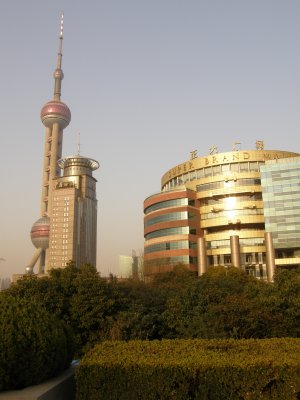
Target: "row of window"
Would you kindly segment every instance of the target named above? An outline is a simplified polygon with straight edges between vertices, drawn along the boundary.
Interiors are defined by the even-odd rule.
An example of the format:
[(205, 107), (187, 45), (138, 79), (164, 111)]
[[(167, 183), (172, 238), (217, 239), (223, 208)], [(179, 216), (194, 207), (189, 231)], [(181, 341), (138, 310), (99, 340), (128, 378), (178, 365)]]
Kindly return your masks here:
[[(242, 253), (241, 256), (241, 265), (254, 264), (252, 265), (259, 264), (264, 264), (266, 260), (265, 259), (265, 254), (261, 252), (257, 253)], [(220, 255), (216, 255), (208, 256), (208, 262), (209, 266), (231, 266), (232, 264), (231, 254), (221, 254)]]
[[(260, 193), (254, 193), (250, 195), (235, 195), (233, 199), (235, 203), (250, 201), (254, 201), (258, 200), (258, 201), (262, 200), (262, 194)], [(201, 201), (201, 206), (206, 205), (221, 205), (226, 201), (225, 199), (233, 198), (231, 197), (225, 197), (224, 196), (217, 198), (218, 197), (210, 198), (206, 198), (202, 200)]]
[(156, 203), (146, 208), (144, 212), (147, 214), (154, 211), (161, 209), (172, 207), (188, 205), (193, 206), (195, 205), (195, 202), (196, 201), (185, 198), (182, 198), (178, 199), (168, 200)]
[[(185, 240), (187, 241), (178, 241), (159, 243), (148, 246), (144, 249), (145, 254), (156, 252), (169, 250), (184, 249), (197, 249), (197, 242), (192, 242)], [(240, 239), (239, 242), (241, 247), (258, 246), (264, 246), (265, 244), (263, 238), (248, 238)], [(226, 249), (230, 248), (230, 239), (223, 240), (207, 242), (207, 249), (215, 249), (226, 248)]]
[[(264, 277), (266, 273), (264, 265), (266, 261), (264, 253), (246, 253), (241, 255), (241, 265), (246, 269), (247, 273), (252, 273), (248, 268), (252, 268), (252, 272), (257, 271), (257, 276)], [(185, 256), (178, 256), (174, 257), (162, 258), (159, 259), (147, 260), (145, 266), (147, 269), (167, 265), (172, 265), (182, 263), (187, 265), (192, 264), (197, 265), (197, 257)], [(232, 262), (231, 255), (217, 255), (213, 256), (208, 256), (208, 266), (231, 266)]]
[(272, 223), (268, 222), (266, 225), (267, 228), (271, 230), (270, 231), (274, 232), (278, 232), (295, 231), (300, 231), (300, 218), (298, 217), (296, 222), (292, 217), (290, 220), (286, 220), (282, 222), (276, 223)]
[[(61, 219), (59, 218), (54, 219), (53, 217), (52, 222), (56, 222), (51, 224), (53, 226), (51, 227), (56, 227), (60, 226), (61, 227), (63, 225), (64, 228), (68, 228), (69, 224), (67, 223), (63, 223), (63, 224), (61, 223)], [(65, 222), (65, 219), (64, 220)]]
[[(54, 234), (53, 233), (52, 238), (56, 238), (61, 239), (63, 238), (62, 242), (65, 243), (69, 242), (68, 241), (68, 237), (69, 235)], [(51, 239), (51, 243), (54, 244), (52, 243), (57, 243), (57, 240), (55, 239)]]
[(263, 209), (257, 209), (253, 208), (255, 209), (235, 210), (228, 210), (217, 212), (213, 212), (205, 214), (201, 214), (201, 220), (213, 219), (218, 218), (224, 217), (229, 218), (236, 218), (243, 215), (263, 215)]
[(281, 211), (282, 212), (278, 212), (275, 210), (273, 210), (273, 213), (270, 213), (266, 214), (266, 223), (278, 225), (276, 224), (291, 225), (299, 224), (300, 220), (300, 216), (298, 212), (297, 214), (292, 210), (291, 209), (290, 213)]
[(195, 242), (190, 242), (186, 240), (184, 241), (176, 241), (160, 243), (154, 244), (147, 247), (145, 247), (144, 252), (146, 254), (156, 252), (169, 250), (184, 249), (196, 249), (197, 247), (197, 243)]
[(185, 226), (186, 227), (169, 228), (158, 230), (149, 233), (145, 235), (145, 240), (149, 240), (150, 239), (159, 237), (176, 235), (187, 234), (192, 234), (196, 235), (196, 229), (194, 228), (189, 227)]
[[(145, 209), (145, 216), (151, 212), (162, 209), (166, 208), (183, 206), (187, 205), (194, 206), (196, 201), (190, 200), (186, 198), (181, 199), (176, 199), (159, 202), (152, 205)], [(258, 201), (262, 200), (262, 193), (254, 193), (250, 195), (240, 195), (234, 196), (232, 202), (237, 203), (249, 201)], [(216, 206), (219, 205), (223, 205), (226, 200), (224, 199), (229, 199), (229, 197), (223, 197), (218, 198), (208, 198), (201, 200), (201, 206), (208, 205), (212, 205)], [(253, 181), (249, 184), (253, 184)], [(299, 205), (300, 208), (300, 202)]]
[(196, 217), (194, 213), (186, 212), (188, 211), (184, 211), (182, 212), (176, 212), (163, 214), (152, 218), (146, 221), (145, 222), (145, 227), (150, 226), (157, 223), (172, 221), (183, 220), (189, 219), (193, 219)]
[(53, 211), (55, 212), (57, 211), (61, 211), (63, 207), (68, 208), (69, 206), (69, 202), (59, 205), (55, 205), (57, 206), (53, 207)]
[[(53, 199), (54, 201), (58, 201), (62, 200), (62, 197), (54, 197)], [(69, 201), (70, 199), (70, 197), (68, 196), (64, 196), (63, 200), (65, 201)]]
[[(240, 246), (264, 246), (264, 238), (240, 238), (239, 241)], [(229, 248), (230, 246), (230, 239), (226, 239), (222, 240), (216, 240), (209, 242), (207, 242), (207, 247), (208, 249), (225, 248)]]
[(261, 164), (262, 166), (265, 162), (256, 161), (252, 162), (234, 163), (206, 167), (195, 170), (178, 176), (169, 181), (164, 187), (163, 190), (168, 190), (189, 181), (197, 180), (203, 178), (215, 176), (229, 172), (237, 173), (242, 172), (259, 172)]
[(53, 213), (52, 216), (53, 220), (52, 218), (53, 221), (57, 221), (60, 219), (54, 217), (59, 217), (63, 215), (64, 217), (68, 217), (69, 216), (68, 211), (69, 210), (63, 210), (68, 212), (60, 213)]
[(271, 164), (267, 165), (263, 168), (261, 172), (266, 178), (275, 177), (291, 177), (298, 176), (300, 179), (299, 162), (295, 164), (290, 166), (290, 168), (285, 169), (281, 169), (283, 168), (282, 164), (275, 164), (271, 165)]
[(164, 258), (149, 260), (146, 261), (146, 268), (148, 268), (152, 266), (167, 265), (172, 265), (179, 264), (181, 263), (186, 265), (193, 264), (197, 264), (197, 257), (187, 256), (189, 255), (186, 255), (182, 256), (177, 256)]
[(264, 205), (265, 209), (269, 209), (274, 208), (278, 210), (281, 209), (300, 209), (300, 198), (294, 198), (286, 199), (285, 201), (276, 198), (276, 200), (274, 201), (264, 201)]
[(296, 183), (291, 182), (284, 184), (274, 184), (273, 180), (272, 182), (268, 182), (264, 183), (263, 192), (266, 193), (277, 193), (286, 192), (290, 193), (292, 192), (300, 193), (300, 185), (299, 181)]
[(196, 188), (197, 192), (202, 192), (210, 190), (221, 189), (225, 189), (235, 187), (260, 185), (261, 183), (260, 179), (248, 179), (247, 178), (243, 179), (231, 180), (227, 182), (226, 181), (214, 182), (205, 184), (197, 185)]

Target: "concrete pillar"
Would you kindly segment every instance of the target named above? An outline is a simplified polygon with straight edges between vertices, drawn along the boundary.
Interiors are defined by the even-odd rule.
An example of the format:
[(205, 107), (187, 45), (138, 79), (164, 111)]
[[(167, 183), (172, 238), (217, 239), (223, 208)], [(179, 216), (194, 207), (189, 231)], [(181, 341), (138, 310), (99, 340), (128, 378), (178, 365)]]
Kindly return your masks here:
[(266, 266), (267, 278), (268, 282), (273, 282), (273, 277), (275, 270), (275, 253), (273, 244), (272, 233), (268, 232), (265, 232), (265, 237), (266, 257)]
[(37, 248), (30, 262), (26, 268), (26, 273), (31, 274), (29, 273), (33, 273), (33, 269), (43, 250), (41, 248)]
[(230, 240), (231, 256), (231, 260), (232, 266), (239, 268), (241, 267), (240, 247), (239, 242), (239, 236), (237, 235), (232, 235), (234, 236), (230, 236)]
[(207, 263), (206, 244), (205, 240), (203, 237), (199, 237), (197, 241), (197, 246), (198, 266), (198, 276), (200, 276), (206, 272), (207, 272)]
[(58, 175), (60, 170), (57, 164), (58, 159), (61, 157), (61, 152), (60, 154), (61, 149), (59, 143), (62, 140), (60, 127), (58, 122), (55, 122), (52, 127), (52, 131), (51, 136), (52, 137), (51, 144), (51, 149), (50, 170), (50, 180), (54, 179)]
[(44, 274), (45, 270), (45, 260), (46, 254), (45, 250), (42, 250), (42, 251), (40, 255), (40, 259), (38, 274)]
[(49, 180), (50, 168), (49, 164), (51, 140), (51, 128), (46, 128), (45, 140), (44, 151), (43, 172), (42, 181), (42, 189), (41, 210), (41, 215), (43, 216), (47, 215), (48, 207), (48, 200)]

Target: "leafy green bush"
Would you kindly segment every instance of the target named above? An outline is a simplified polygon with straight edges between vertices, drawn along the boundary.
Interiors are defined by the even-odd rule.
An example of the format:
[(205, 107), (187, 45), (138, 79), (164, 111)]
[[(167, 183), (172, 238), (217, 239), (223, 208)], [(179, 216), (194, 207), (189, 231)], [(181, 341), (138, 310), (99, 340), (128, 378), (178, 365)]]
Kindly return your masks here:
[(69, 329), (55, 317), (50, 314), (35, 302), (29, 300), (17, 299), (3, 291), (0, 296), (0, 390), (19, 389), (30, 385), (39, 383), (57, 374), (69, 366), (72, 359), (72, 338)]
[(154, 341), (104, 342), (98, 345), (83, 358), (76, 371), (77, 400), (94, 400), (98, 399), (123, 400), (224, 400), (298, 400), (300, 389), (300, 339), (236, 340), (228, 340), (170, 340)]
[(157, 276), (148, 284), (134, 280), (119, 282), (114, 278), (107, 280), (100, 277), (96, 269), (88, 264), (78, 269), (71, 262), (65, 269), (52, 269), (47, 277), (41, 279), (34, 276), (27, 276), (14, 284), (6, 291), (16, 298), (33, 300), (71, 327), (75, 337), (76, 357), (80, 358), (89, 349), (102, 340), (116, 340), (195, 339), (226, 339), (231, 338), (240, 339), (282, 337), (300, 337), (300, 270), (277, 270), (274, 283), (270, 284), (246, 275), (242, 269), (235, 268), (213, 267), (200, 277), (195, 275), (182, 266), (178, 266), (172, 271)]
[(39, 304), (51, 314), (63, 321), (71, 328), (74, 335), (74, 342), (76, 357), (80, 357), (85, 347), (90, 348), (93, 344), (98, 342), (99, 338), (106, 329), (106, 316), (118, 312), (114, 309), (119, 309), (119, 305), (115, 306), (118, 293), (116, 293), (112, 285), (104, 279), (100, 277), (95, 268), (89, 265), (85, 265), (78, 269), (71, 262), (66, 268), (50, 270), (49, 275), (42, 278), (35, 276), (26, 276), (11, 285), (7, 292), (16, 298), (33, 300)]

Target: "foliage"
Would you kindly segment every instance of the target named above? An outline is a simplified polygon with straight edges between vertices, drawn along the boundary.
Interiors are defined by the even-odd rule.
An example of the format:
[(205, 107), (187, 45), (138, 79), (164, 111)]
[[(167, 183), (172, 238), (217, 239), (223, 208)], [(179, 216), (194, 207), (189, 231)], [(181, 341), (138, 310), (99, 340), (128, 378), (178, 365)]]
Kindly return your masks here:
[(105, 280), (100, 278), (95, 268), (87, 264), (78, 270), (71, 262), (65, 269), (54, 269), (50, 271), (49, 277), (39, 278), (30, 276), (20, 280), (10, 287), (8, 292), (14, 296), (21, 299), (32, 299), (46, 309), (50, 313), (55, 315), (61, 320), (65, 322), (72, 330), (74, 334), (76, 356), (80, 356), (82, 351), (85, 346), (89, 347), (100, 338), (100, 330), (104, 328), (105, 315), (111, 311), (116, 300), (114, 295), (108, 290), (110, 286)]
[(77, 400), (95, 400), (108, 398), (112, 400), (154, 400), (158, 399), (165, 400), (219, 400), (223, 399), (234, 400), (297, 400), (300, 390), (300, 339), (244, 340), (175, 340), (156, 341), (104, 342), (96, 347), (85, 356), (76, 370)]
[(187, 286), (185, 290), (178, 290), (178, 284), (176, 292), (168, 298), (163, 316), (167, 327), (168, 337), (181, 338), (249, 338), (288, 337), (299, 337), (300, 271), (282, 271), (286, 281), (284, 286), (282, 282), (282, 273), (280, 270), (274, 284), (269, 284), (246, 275), (241, 269), (233, 268), (211, 268), (208, 272), (199, 278), (195, 278)]
[(108, 329), (103, 339), (123, 340), (138, 339), (147, 339), (151, 340), (163, 337), (163, 323), (161, 315), (164, 309), (165, 299), (165, 294), (160, 289), (135, 280), (128, 280), (117, 285), (119, 297), (117, 312), (112, 315), (107, 325)]
[(31, 300), (15, 298), (6, 292), (1, 292), (0, 297), (0, 390), (19, 389), (30, 385), (39, 383), (57, 374), (69, 366), (73, 356), (72, 341), (72, 337), (68, 328), (54, 316), (50, 314), (35, 302)]
[(251, 338), (300, 337), (300, 270), (278, 270), (273, 285), (246, 275), (242, 269), (232, 268), (212, 268), (200, 278), (180, 264), (173, 271), (157, 275), (151, 283), (130, 280), (119, 282), (112, 276), (109, 280), (101, 278), (94, 267), (86, 265), (78, 269), (71, 263), (67, 268), (52, 270), (47, 278), (26, 277), (11, 286), (8, 292), (20, 299), (32, 299), (63, 321), (73, 330), (76, 344), (76, 353), (79, 357), (96, 343), (102, 340), (121, 340), (144, 339), (151, 340), (167, 338), (202, 338), (206, 339), (219, 338)]

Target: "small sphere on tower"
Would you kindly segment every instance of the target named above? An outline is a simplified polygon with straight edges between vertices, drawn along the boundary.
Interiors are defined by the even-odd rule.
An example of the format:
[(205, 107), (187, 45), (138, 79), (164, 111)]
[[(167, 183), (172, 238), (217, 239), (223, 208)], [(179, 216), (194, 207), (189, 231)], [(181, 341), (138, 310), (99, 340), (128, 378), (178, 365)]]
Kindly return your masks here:
[(32, 225), (31, 232), (30, 234), (33, 245), (37, 248), (40, 248), (44, 250), (48, 248), (49, 246), (50, 221), (49, 217), (43, 217), (39, 219)]
[(54, 74), (53, 75), (54, 79), (58, 79), (57, 78), (62, 80), (64, 77), (64, 75), (62, 69), (58, 68), (54, 71)]
[(50, 101), (44, 105), (41, 111), (41, 119), (43, 124), (47, 127), (52, 127), (54, 123), (58, 123), (59, 124), (61, 129), (63, 129), (67, 126), (69, 125), (71, 118), (71, 114), (70, 110), (66, 104), (60, 101), (57, 101), (53, 100), (51, 101)]

